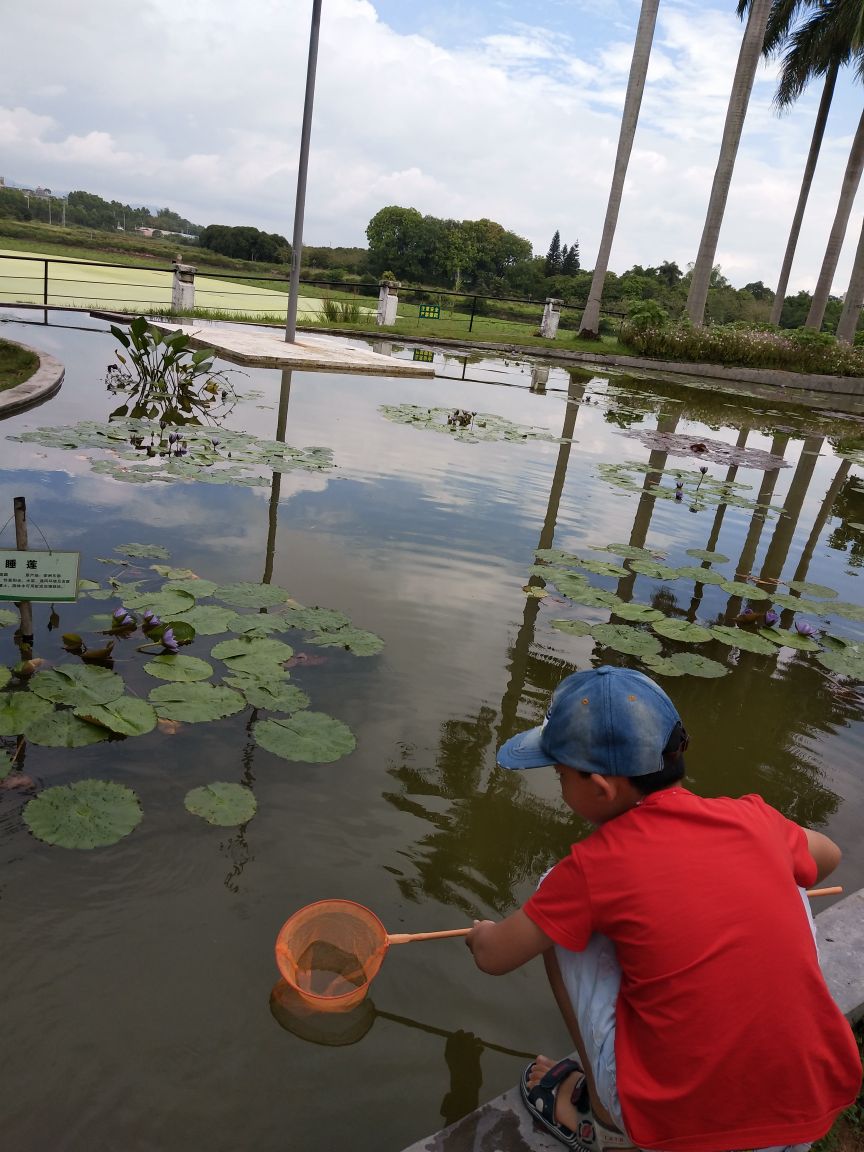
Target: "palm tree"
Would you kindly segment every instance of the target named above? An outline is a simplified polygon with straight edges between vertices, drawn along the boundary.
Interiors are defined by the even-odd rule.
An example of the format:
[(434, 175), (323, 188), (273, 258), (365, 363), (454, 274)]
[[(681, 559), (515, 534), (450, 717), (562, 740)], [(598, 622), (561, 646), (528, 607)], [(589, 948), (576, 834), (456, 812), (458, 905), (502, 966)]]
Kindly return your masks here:
[(701, 241), (693, 270), (687, 305), (687, 313), (692, 323), (698, 327), (703, 324), (708, 291), (721, 226), (744, 121), (772, 7), (773, 0), (752, 0), (748, 19), (742, 41), (726, 118), (720, 152)]
[(844, 305), (836, 331), (836, 337), (839, 342), (849, 344), (853, 343), (864, 299), (864, 222), (853, 262), (853, 267), (849, 285), (845, 297)]
[(621, 125), (612, 182), (600, 246), (587, 302), (580, 325), (580, 337), (598, 339), (601, 299), (623, 192), (623, 188), (639, 115), (660, 0), (642, 0)]

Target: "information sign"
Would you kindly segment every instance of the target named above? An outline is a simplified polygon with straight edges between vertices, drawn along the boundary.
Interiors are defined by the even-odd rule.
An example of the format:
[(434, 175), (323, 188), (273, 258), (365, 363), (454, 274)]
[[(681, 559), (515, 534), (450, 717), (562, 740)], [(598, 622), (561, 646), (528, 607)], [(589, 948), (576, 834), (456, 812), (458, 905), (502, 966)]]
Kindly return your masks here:
[(26, 601), (71, 602), (77, 600), (79, 552), (40, 551), (36, 550), (0, 550), (0, 601), (22, 602)]

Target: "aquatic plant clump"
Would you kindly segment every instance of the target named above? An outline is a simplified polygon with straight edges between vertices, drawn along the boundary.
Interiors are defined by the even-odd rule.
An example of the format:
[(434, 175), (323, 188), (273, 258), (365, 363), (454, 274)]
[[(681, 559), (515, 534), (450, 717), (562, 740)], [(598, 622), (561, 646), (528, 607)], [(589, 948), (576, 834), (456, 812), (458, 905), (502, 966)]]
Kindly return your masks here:
[(482, 441), (517, 441), (536, 440), (554, 442), (561, 442), (561, 438), (544, 429), (519, 425), (493, 414), (439, 407), (431, 408), (406, 404), (398, 405), (383, 405), (378, 408), (384, 417), (392, 422), (409, 425), (416, 428), (443, 433), (463, 442), (474, 443)]

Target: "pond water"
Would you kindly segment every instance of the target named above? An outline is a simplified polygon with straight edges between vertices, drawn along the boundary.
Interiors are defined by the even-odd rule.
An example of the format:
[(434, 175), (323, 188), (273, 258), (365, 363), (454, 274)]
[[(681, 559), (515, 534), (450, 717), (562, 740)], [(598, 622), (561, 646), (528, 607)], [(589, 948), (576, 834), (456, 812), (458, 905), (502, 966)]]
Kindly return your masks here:
[[(26, 496), (32, 546), (80, 551), (82, 576), (107, 588), (109, 578), (154, 580), (153, 558), (131, 559), (114, 550), (130, 542), (162, 546), (174, 564), (218, 585), (270, 579), (303, 605), (333, 608), (385, 642), (369, 656), (311, 643), (307, 632), (278, 636), (296, 650), (290, 682), (353, 732), (357, 748), (332, 763), (289, 762), (256, 742), (253, 724), (269, 713), (249, 707), (211, 723), (163, 723), (146, 735), (67, 749), (28, 742), (21, 765), (34, 787), (0, 789), (1, 1008), (8, 1053), (0, 1085), (6, 1139), (18, 1149), (233, 1150), (399, 1150), (515, 1083), (528, 1053), (563, 1054), (569, 1046), (537, 963), (501, 979), (480, 975), (458, 938), (390, 948), (363, 1004), (344, 1016), (312, 1016), (279, 984), (272, 946), (282, 923), (300, 906), (326, 897), (351, 899), (372, 908), (391, 932), (439, 931), (506, 914), (527, 897), (538, 875), (588, 830), (561, 806), (553, 773), (506, 774), (493, 765), (498, 743), (541, 718), (550, 691), (564, 674), (602, 662), (646, 668), (622, 631), (576, 632), (610, 622), (655, 639), (662, 658), (693, 652), (726, 666), (723, 677), (660, 676), (691, 733), (690, 787), (703, 794), (758, 792), (790, 817), (825, 830), (846, 853), (835, 879), (850, 891), (864, 886), (861, 683), (820, 662), (834, 635), (850, 647), (863, 641), (864, 492), (860, 420), (674, 385), (551, 368), (544, 386), (530, 364), (435, 354), (436, 377), (427, 381), (252, 369), (234, 378), (242, 397), (225, 426), (272, 441), (281, 415), (288, 445), (330, 449), (332, 470), (273, 472), (252, 468), (261, 486), (170, 481), (131, 484), (94, 469), (106, 451), (9, 439), (42, 428), (105, 420), (118, 401), (106, 393), (103, 376), (116, 346), (111, 334), (10, 323), (2, 334), (56, 355), (67, 367), (58, 397), (0, 424), (0, 510)], [(136, 830), (113, 846), (80, 852), (46, 844), (30, 833), (21, 812), (39, 790), (84, 779), (114, 780), (135, 790), (145, 815)], [(788, 598), (796, 580), (820, 652), (776, 645), (758, 653), (710, 639), (695, 646), (628, 619), (621, 602), (657, 607), (669, 620), (730, 627), (748, 605), (747, 589), (721, 587), (720, 580), (751, 577), (752, 609), (764, 611), (758, 588)], [(214, 827), (184, 809), (186, 792), (214, 781), (240, 782), (253, 790), (258, 812), (245, 826)], [(56, 605), (60, 626), (48, 631), (50, 605), (34, 605), (35, 656), (68, 665), (58, 634), (93, 631), (92, 617), (120, 601)], [(407, 406), (469, 412), (468, 425), (444, 432), (387, 419), (380, 408)], [(135, 650), (139, 638), (117, 643), (115, 669), (143, 699), (155, 685)], [(549, 549), (626, 568), (606, 574), (554, 556), (535, 570), (535, 549)], [(550, 438), (465, 440), (497, 428), (483, 413)], [(724, 457), (711, 442), (771, 453), (783, 461)], [(205, 659), (225, 635), (198, 635), (185, 653)], [(608, 544), (652, 551), (640, 573)], [(0, 629), (0, 666), (18, 661), (10, 626)], [(686, 469), (683, 499), (674, 500), (675, 468)], [(789, 599), (778, 624), (796, 636)], [(721, 553), (730, 560), (709, 564), (690, 549)], [(8, 526), (0, 546), (15, 546)]]

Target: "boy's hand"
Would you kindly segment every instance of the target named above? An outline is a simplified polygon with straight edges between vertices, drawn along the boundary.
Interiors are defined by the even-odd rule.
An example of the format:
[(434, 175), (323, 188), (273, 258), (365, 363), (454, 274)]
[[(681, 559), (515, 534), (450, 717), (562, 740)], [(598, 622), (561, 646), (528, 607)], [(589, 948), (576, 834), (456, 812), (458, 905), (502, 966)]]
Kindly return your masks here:
[(478, 967), (488, 973), (498, 975), (510, 972), (546, 950), (554, 943), (520, 910), (499, 922), (488, 920), (475, 922), (465, 939)]
[(466, 935), (465, 940), (466, 945), (473, 954), (478, 931), (482, 931), (484, 925), (494, 925), (494, 922), (490, 920), (478, 921), (480, 920), (473, 920), (473, 927), (470, 932)]

